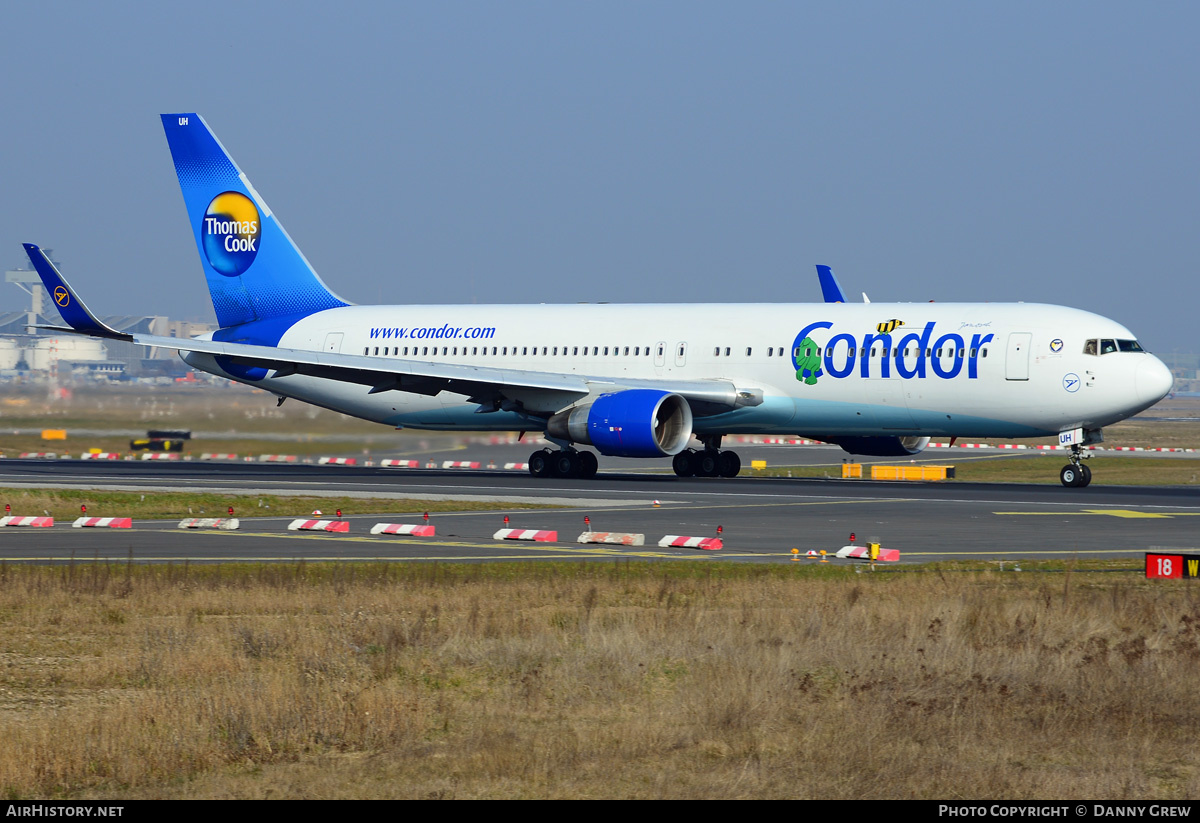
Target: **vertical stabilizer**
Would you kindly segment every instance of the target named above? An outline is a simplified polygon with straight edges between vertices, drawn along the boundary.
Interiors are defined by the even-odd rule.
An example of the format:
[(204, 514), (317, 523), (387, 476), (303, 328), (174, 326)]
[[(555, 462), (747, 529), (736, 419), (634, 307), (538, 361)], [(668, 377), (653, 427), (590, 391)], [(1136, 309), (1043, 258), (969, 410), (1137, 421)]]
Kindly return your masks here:
[(163, 114), (161, 117), (219, 324), (222, 328), (279, 317), (301, 315), (347, 305), (327, 288), (201, 117), (194, 113)]

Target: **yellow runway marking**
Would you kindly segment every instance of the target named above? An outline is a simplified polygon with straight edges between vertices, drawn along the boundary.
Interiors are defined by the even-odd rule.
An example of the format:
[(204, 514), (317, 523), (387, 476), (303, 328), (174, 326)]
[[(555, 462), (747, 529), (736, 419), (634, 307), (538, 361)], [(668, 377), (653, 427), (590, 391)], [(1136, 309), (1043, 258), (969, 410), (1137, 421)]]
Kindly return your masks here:
[(1132, 510), (1108, 509), (1099, 509), (1097, 510), (1089, 510), (1058, 512), (992, 512), (997, 515), (1052, 516), (1095, 515), (1102, 515), (1128, 519), (1137, 518), (1164, 519), (1181, 516), (1200, 516), (1200, 512), (1182, 512), (1160, 513), (1143, 512)]
[(1072, 549), (1050, 550), (1023, 549), (1010, 551), (995, 551), (991, 550), (974, 553), (955, 552), (951, 551), (943, 552), (914, 551), (908, 550), (902, 552), (902, 559), (910, 559), (914, 557), (962, 557), (966, 554), (979, 555), (979, 559), (985, 559), (999, 555), (1013, 555), (1023, 558), (1034, 556), (1051, 555), (1113, 554), (1124, 555), (1139, 555), (1144, 553), (1145, 549)]

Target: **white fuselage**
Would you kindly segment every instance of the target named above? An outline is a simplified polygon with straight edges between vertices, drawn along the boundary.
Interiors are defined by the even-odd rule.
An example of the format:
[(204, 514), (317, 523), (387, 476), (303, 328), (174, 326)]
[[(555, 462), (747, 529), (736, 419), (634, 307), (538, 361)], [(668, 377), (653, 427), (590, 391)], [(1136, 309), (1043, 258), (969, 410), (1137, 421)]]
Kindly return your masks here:
[[(296, 321), (276, 343), (281, 348), (337, 352), (395, 361), (444, 363), (583, 376), (607, 391), (629, 379), (658, 381), (669, 392), (673, 381), (719, 380), (762, 392), (762, 404), (694, 418), (696, 434), (769, 433), (836, 436), (1045, 436), (1076, 428), (1096, 429), (1130, 416), (1160, 400), (1170, 390), (1171, 376), (1163, 363), (1145, 351), (1085, 354), (1086, 341), (1135, 341), (1133, 333), (1112, 320), (1074, 308), (1040, 304), (820, 303), (816, 304), (743, 304), (356, 306), (326, 310)], [(301, 375), (241, 381), (347, 414), (395, 426), (431, 429), (510, 430), (530, 428), (529, 418), (503, 411), (481, 413), (478, 404), (448, 391), (432, 397), (398, 391), (368, 392), (370, 387)], [(192, 352), (184, 358), (198, 368), (228, 377), (211, 356)]]

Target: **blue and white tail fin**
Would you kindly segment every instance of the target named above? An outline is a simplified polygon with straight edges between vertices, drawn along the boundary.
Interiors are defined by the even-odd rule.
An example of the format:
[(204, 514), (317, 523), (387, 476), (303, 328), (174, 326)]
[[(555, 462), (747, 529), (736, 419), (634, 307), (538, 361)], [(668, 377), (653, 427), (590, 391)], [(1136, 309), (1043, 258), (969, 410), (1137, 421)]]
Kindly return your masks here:
[(162, 114), (161, 116), (219, 324), (222, 328), (279, 317), (305, 315), (326, 309), (348, 305), (327, 288), (205, 122), (196, 113)]

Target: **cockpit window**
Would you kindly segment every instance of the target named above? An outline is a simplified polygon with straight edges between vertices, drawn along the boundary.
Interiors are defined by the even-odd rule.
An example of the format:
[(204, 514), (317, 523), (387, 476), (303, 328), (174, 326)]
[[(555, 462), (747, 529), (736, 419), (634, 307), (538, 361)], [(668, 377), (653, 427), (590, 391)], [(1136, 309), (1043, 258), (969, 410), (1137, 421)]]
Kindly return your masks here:
[(1089, 355), (1103, 355), (1118, 352), (1145, 352), (1139, 342), (1135, 340), (1092, 339), (1085, 342), (1083, 353)]

